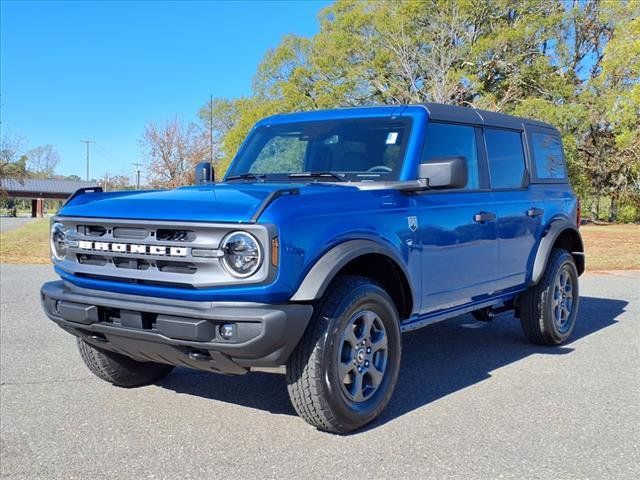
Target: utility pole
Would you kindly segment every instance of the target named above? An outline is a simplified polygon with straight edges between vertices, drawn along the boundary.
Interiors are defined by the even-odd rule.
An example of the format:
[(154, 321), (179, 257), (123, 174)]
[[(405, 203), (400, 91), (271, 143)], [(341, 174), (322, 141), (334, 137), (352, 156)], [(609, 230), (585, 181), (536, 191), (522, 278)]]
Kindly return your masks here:
[(141, 174), (140, 168), (142, 164), (141, 164), (138, 162), (131, 164), (136, 167), (136, 190), (139, 190), (140, 188), (140, 172)]
[(86, 181), (89, 181), (89, 147), (91, 143), (95, 143), (94, 141), (90, 140), (81, 140), (81, 142), (86, 144)]

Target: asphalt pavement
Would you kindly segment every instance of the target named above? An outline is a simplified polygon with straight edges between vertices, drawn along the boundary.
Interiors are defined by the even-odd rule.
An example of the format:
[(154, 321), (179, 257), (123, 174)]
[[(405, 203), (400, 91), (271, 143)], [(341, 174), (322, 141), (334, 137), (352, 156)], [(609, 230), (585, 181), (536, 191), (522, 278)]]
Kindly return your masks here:
[(465, 316), (405, 335), (403, 366), (393, 401), (378, 421), (361, 432), (341, 437), (319, 432), (296, 417), (288, 398), (283, 375), (258, 373), (237, 377), (228, 377), (178, 368), (157, 385), (134, 389), (118, 389), (92, 376), (81, 362), (73, 338), (46, 319), (39, 306), (38, 290), (41, 283), (55, 277), (50, 267), (0, 265), (0, 478), (5, 479), (159, 479), (336, 478), (358, 480), (386, 478), (579, 479), (640, 478), (640, 272), (589, 274), (581, 278), (582, 295), (579, 320), (570, 344), (556, 348), (543, 348), (527, 344), (516, 321), (506, 314), (485, 325)]
[(29, 217), (14, 217), (0, 216), (0, 233), (4, 233), (18, 228), (34, 220), (33, 218)]

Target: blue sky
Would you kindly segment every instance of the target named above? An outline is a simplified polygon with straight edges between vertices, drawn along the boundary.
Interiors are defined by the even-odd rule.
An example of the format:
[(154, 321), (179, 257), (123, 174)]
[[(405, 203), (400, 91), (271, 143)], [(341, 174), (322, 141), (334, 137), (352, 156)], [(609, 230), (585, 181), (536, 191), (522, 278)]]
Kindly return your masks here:
[(106, 173), (133, 175), (132, 163), (142, 160), (138, 142), (146, 122), (151, 120), (162, 121), (176, 116), (186, 121), (195, 120), (197, 109), (207, 101), (211, 92), (215, 96), (234, 97), (250, 93), (252, 78), (257, 65), (268, 49), (276, 47), (284, 35), (292, 33), (308, 36), (318, 31), (317, 13), (328, 1), (228, 2), (52, 2), (19, 2), (3, 0), (0, 4), (0, 94), (2, 131), (25, 139), (29, 147), (51, 143), (58, 151), (62, 160), (56, 173), (85, 175), (85, 146), (79, 140), (90, 139), (96, 142), (92, 147), (91, 177), (98, 178)]

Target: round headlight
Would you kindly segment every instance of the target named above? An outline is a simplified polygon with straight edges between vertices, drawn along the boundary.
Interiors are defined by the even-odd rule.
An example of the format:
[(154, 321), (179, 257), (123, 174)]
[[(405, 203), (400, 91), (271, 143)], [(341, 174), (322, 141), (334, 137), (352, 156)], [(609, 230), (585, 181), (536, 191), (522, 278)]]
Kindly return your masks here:
[(51, 228), (50, 243), (52, 256), (57, 260), (63, 260), (67, 252), (66, 237), (66, 229), (62, 223), (54, 222)]
[(229, 233), (222, 241), (221, 248), (224, 254), (222, 260), (225, 269), (232, 275), (236, 277), (243, 278), (251, 276), (260, 268), (262, 261), (262, 251), (259, 243), (257, 239), (248, 233), (240, 231)]

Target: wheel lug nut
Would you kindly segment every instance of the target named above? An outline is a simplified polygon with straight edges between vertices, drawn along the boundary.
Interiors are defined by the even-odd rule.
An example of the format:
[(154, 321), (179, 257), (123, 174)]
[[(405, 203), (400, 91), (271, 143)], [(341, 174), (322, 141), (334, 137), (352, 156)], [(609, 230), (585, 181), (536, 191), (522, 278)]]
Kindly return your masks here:
[(366, 351), (367, 353), (371, 353), (371, 349), (369, 346)]
[(368, 367), (369, 365), (369, 361), (365, 361), (365, 367)]
[(358, 367), (358, 372), (362, 372), (362, 367)]

